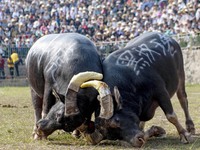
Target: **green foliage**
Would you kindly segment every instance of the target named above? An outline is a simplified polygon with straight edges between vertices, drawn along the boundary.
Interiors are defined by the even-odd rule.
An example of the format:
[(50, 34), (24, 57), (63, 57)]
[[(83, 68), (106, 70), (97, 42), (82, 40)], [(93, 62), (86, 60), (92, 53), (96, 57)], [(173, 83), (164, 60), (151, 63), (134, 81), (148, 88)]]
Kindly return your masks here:
[(180, 40), (179, 45), (180, 43), (180, 47), (184, 47), (182, 48), (187, 47), (188, 42), (184, 40)]
[[(1, 113), (0, 122), (0, 149), (11, 150), (18, 150), (16, 149), (25, 150), (33, 150), (37, 149), (42, 150), (64, 150), (62, 149), (71, 150), (79, 149), (84, 150), (104, 150), (127, 149), (135, 149), (123, 142), (119, 141), (104, 141), (98, 145), (89, 145), (83, 138), (77, 139), (73, 138), (70, 134), (62, 131), (57, 131), (48, 137), (48, 140), (40, 141), (34, 141), (32, 138), (32, 134), (34, 119), (34, 114), (30, 96), (30, 91), (28, 87), (5, 87), (0, 89), (0, 115)], [(167, 134), (165, 138), (153, 138), (146, 143), (143, 148), (147, 150), (157, 149), (172, 150), (189, 149), (193, 150), (200, 149), (200, 139), (199, 135), (200, 131), (200, 119), (199, 115), (200, 109), (200, 85), (187, 85), (189, 104), (190, 112), (196, 127), (196, 133), (199, 134), (194, 137), (194, 142), (190, 144), (181, 144), (176, 130), (174, 126), (167, 121), (165, 115), (159, 107), (157, 110), (155, 116), (151, 121), (147, 122), (145, 129), (149, 128), (153, 125), (157, 125), (162, 127), (166, 130)], [(172, 101), (175, 111), (182, 125), (184, 126), (185, 120), (183, 112), (177, 99), (174, 97)]]
[(200, 34), (196, 37), (195, 46), (200, 46)]

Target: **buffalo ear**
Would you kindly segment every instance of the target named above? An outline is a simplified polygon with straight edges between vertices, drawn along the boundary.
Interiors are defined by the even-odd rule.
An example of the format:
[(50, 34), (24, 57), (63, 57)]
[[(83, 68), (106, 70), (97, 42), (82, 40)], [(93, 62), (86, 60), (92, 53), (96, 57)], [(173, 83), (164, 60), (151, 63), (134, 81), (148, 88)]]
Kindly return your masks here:
[(117, 104), (117, 110), (121, 110), (122, 109), (121, 96), (120, 94), (117, 86), (114, 87), (114, 92), (115, 100)]

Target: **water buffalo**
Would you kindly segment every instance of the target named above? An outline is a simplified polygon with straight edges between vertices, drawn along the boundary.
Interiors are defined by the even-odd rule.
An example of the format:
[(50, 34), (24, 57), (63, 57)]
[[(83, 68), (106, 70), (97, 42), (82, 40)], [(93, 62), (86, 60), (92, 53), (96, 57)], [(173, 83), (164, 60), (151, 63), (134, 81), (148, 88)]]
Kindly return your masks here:
[[(94, 79), (98, 80), (102, 80), (102, 63), (96, 48), (92, 41), (82, 35), (75, 33), (66, 33), (62, 34), (54, 34), (46, 35), (37, 40), (31, 48), (28, 53), (26, 60), (27, 77), (30, 84), (32, 101), (35, 112), (35, 122), (33, 134), (34, 139), (46, 138), (50, 134), (57, 129), (63, 129), (66, 131), (72, 131), (82, 124), (86, 120), (90, 120), (91, 115), (99, 104), (96, 99), (98, 92), (94, 88), (80, 89), (79, 91), (80, 84), (88, 80)], [(51, 107), (56, 103), (56, 99), (61, 99), (53, 108), (59, 110), (55, 112), (52, 110), (49, 115), (48, 114)], [(49, 118), (53, 113), (58, 118)], [(63, 112), (64, 114), (64, 124), (63, 121)], [(93, 72), (97, 72), (94, 76)]]
[[(100, 94), (99, 98), (101, 105), (101, 111), (107, 111), (108, 116), (101, 117), (101, 114), (96, 120), (96, 127), (102, 138), (99, 141), (105, 138), (116, 139), (121, 139), (126, 141), (137, 147), (141, 147), (146, 141), (148, 136), (140, 128), (140, 123), (147, 121), (153, 118), (156, 108), (160, 106), (169, 122), (170, 122), (176, 127), (179, 134), (181, 142), (186, 143), (191, 142), (191, 134), (188, 132), (195, 133), (194, 125), (189, 113), (187, 95), (185, 89), (185, 78), (182, 54), (179, 44), (172, 38), (161, 33), (153, 32), (146, 33), (129, 42), (125, 48), (116, 51), (110, 54), (103, 62), (103, 81), (88, 81), (81, 85), (82, 88), (91, 86), (96, 88)], [(176, 93), (185, 114), (187, 132), (179, 122), (170, 100), (175, 93)], [(90, 136), (90, 139), (94, 144), (92, 136)]]

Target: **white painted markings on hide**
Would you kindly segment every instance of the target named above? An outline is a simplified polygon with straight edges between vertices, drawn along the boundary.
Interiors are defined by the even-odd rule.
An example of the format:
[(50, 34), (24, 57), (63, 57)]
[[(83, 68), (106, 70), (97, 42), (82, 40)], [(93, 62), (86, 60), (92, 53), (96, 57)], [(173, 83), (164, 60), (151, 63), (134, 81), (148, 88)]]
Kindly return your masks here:
[[(140, 45), (131, 49), (125, 51), (121, 54), (120, 54), (118, 58), (117, 57), (116, 65), (131, 66), (133, 67), (133, 69), (136, 73), (136, 75), (139, 75), (141, 70), (142, 70), (146, 67), (150, 67), (150, 65), (154, 62), (156, 62), (156, 56), (160, 56), (160, 58), (163, 54), (165, 56), (169, 55), (173, 57), (174, 57), (175, 53), (177, 52), (171, 43), (172, 43), (172, 39), (166, 35), (158, 34), (159, 35), (158, 38), (155, 38)], [(162, 49), (158, 51), (157, 50), (157, 49)], [(153, 50), (152, 48), (153, 46)]]
[(171, 43), (172, 43), (172, 38), (170, 38), (170, 37), (163, 34), (158, 34), (160, 38), (160, 41), (164, 44), (162, 45), (166, 45), (167, 49), (167, 52), (169, 52), (171, 56), (175, 57), (174, 56), (176, 52), (177, 54), (177, 52), (174, 47)]
[[(43, 37), (34, 44), (31, 49), (27, 56), (27, 62), (31, 62), (30, 61), (29, 59), (34, 58), (36, 58), (31, 60), (32, 61), (36, 61), (38, 69), (38, 70), (43, 69), (40, 67), (43, 67), (45, 74), (50, 78), (56, 83), (56, 74), (58, 70), (59, 69), (65, 65), (67, 65), (64, 63), (67, 63), (67, 58), (70, 58), (71, 53), (73, 53), (73, 48), (77, 42), (76, 41), (68, 40), (69, 41), (63, 40), (59, 40), (57, 39), (61, 36), (60, 35), (59, 33), (58, 35), (56, 35), (52, 38), (50, 38), (51, 40), (47, 39), (50, 37), (49, 36), (45, 36)], [(31, 66), (28, 66), (28, 69), (32, 69)]]
[[(57, 49), (58, 48), (55, 48), (51, 51), (49, 51), (49, 55), (47, 56), (50, 56), (49, 61), (45, 68), (45, 71), (46, 73), (51, 75), (51, 77), (56, 84), (56, 78), (55, 80), (56, 72), (59, 68), (65, 67), (62, 65), (66, 65), (66, 60), (68, 60), (67, 58), (71, 57), (70, 56), (70, 51), (73, 50), (73, 46), (74, 47), (76, 43), (74, 42), (70, 42), (72, 43), (68, 45), (72, 45), (69, 47), (65, 47), (65, 45), (61, 45), (61, 47)], [(71, 53), (73, 53), (72, 51)]]

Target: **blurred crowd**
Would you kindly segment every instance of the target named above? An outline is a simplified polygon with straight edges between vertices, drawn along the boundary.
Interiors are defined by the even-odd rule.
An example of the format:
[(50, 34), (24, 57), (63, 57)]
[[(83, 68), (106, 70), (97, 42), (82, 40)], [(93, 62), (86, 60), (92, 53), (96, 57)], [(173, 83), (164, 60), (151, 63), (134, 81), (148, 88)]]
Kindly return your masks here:
[(183, 33), (194, 34), (198, 33), (200, 30), (200, 5), (198, 0), (130, 0), (0, 0), (0, 46), (12, 45), (16, 47), (30, 47), (37, 39), (46, 34), (55, 33), (77, 32), (85, 35), (97, 42), (104, 41), (108, 42), (111, 41), (125, 41), (133, 38), (144, 32), (151, 31), (160, 31), (170, 35), (175, 35)]

